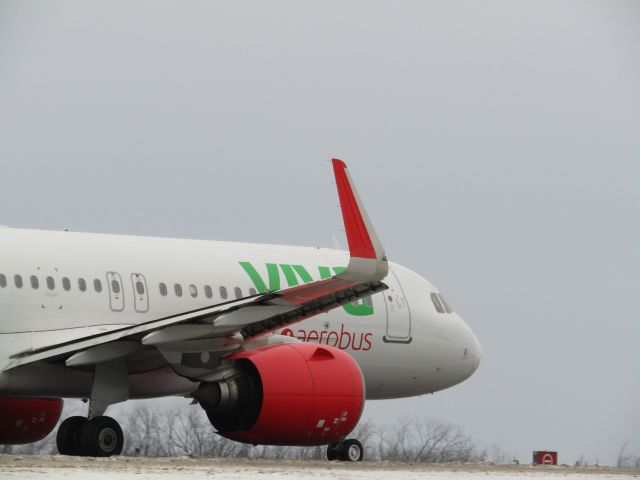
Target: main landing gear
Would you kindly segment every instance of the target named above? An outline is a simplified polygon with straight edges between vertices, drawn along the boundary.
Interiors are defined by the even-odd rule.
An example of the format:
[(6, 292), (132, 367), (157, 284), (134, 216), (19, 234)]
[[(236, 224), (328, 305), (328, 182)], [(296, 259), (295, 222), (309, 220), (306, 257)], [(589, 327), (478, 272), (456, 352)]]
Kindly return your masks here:
[(56, 440), (58, 450), (61, 455), (104, 457), (120, 454), (123, 448), (123, 432), (117, 421), (107, 416), (99, 416), (89, 419), (78, 416), (72, 416), (63, 421), (58, 430)]
[(73, 416), (63, 421), (58, 430), (56, 440), (58, 450), (60, 454), (78, 456), (106, 457), (118, 455), (122, 452), (124, 440), (122, 430), (117, 421), (103, 414), (110, 405), (127, 400), (129, 395), (128, 370), (124, 357), (107, 362), (95, 364), (87, 417)]
[(341, 461), (347, 461), (351, 462), (362, 461), (364, 453), (362, 444), (357, 439), (346, 439), (344, 441), (332, 444), (327, 447), (327, 459), (330, 461), (336, 460)]

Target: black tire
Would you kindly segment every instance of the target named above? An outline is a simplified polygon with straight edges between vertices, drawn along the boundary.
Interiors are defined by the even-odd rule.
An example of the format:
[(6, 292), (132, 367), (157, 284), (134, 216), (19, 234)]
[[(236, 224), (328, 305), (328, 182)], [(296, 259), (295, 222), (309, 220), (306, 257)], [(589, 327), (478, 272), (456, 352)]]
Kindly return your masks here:
[(56, 437), (56, 443), (59, 454), (75, 456), (81, 455), (82, 451), (81, 446), (80, 434), (83, 427), (87, 422), (87, 418), (79, 416), (73, 416), (64, 420), (59, 426)]
[(84, 425), (81, 431), (80, 438), (82, 453), (85, 456), (102, 457), (107, 457), (121, 454), (123, 447), (123, 433), (121, 428), (117, 421), (110, 417), (104, 416), (99, 416), (91, 419)]
[(341, 446), (341, 460), (351, 462), (362, 461), (364, 453), (362, 444), (358, 440), (354, 439), (348, 439), (343, 442)]
[(339, 459), (339, 450), (336, 448), (338, 444), (331, 444), (327, 446), (327, 460), (330, 461), (334, 461)]

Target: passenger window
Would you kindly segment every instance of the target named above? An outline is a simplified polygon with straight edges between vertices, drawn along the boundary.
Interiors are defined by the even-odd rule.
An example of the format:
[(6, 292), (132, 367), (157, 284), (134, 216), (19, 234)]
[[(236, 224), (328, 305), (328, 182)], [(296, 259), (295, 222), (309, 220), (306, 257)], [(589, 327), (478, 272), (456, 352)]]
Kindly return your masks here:
[(256, 292), (255, 288), (249, 288), (249, 295), (251, 295), (252, 296), (257, 294), (257, 290)]
[(174, 290), (177, 297), (181, 297), (183, 293), (182, 288), (180, 284), (176, 283), (174, 286)]
[(192, 285), (189, 285), (189, 293), (192, 298), (196, 298), (197, 296), (197, 289), (195, 285), (194, 284), (190, 284)]
[(221, 298), (224, 299), (226, 299), (228, 295), (226, 287), (222, 286), (220, 286), (219, 290)]
[(31, 276), (30, 278), (30, 282), (33, 289), (38, 289), (39, 287), (39, 281), (37, 277), (35, 276)]
[(83, 292), (86, 291), (87, 287), (86, 281), (82, 278), (79, 278), (78, 281), (78, 286), (79, 290)]
[(438, 313), (445, 313), (444, 309), (436, 293), (431, 293), (431, 299)]
[(160, 293), (162, 296), (166, 296), (167, 294), (167, 287), (165, 283), (163, 282), (162, 281), (159, 285), (159, 289)]
[(137, 281), (135, 285), (137, 294), (139, 295), (143, 295), (145, 292), (144, 286), (142, 282), (138, 281)]
[(22, 275), (15, 275), (14, 278), (14, 282), (16, 287), (18, 288), (22, 288), (23, 286), (23, 280), (21, 276)]
[(242, 298), (242, 291), (240, 287), (235, 287), (234, 291), (235, 295), (236, 298), (238, 299)]
[(0, 274), (0, 288), (5, 288), (7, 285), (7, 280), (5, 275), (4, 274)]
[(450, 306), (441, 293), (439, 294), (438, 294), (442, 304), (443, 305), (446, 312), (447, 313), (452, 313), (453, 311), (452, 307)]
[(208, 298), (212, 298), (213, 294), (213, 292), (211, 286), (207, 285), (205, 285), (204, 290), (205, 296)]
[(47, 288), (50, 290), (54, 290), (55, 288), (55, 282), (53, 278), (54, 277), (49, 276), (46, 278)]
[(95, 291), (99, 294), (102, 290), (102, 285), (100, 280), (98, 279), (94, 279), (94, 283), (93, 281)]
[(69, 278), (67, 277), (63, 277), (62, 282), (63, 288), (65, 291), (69, 291), (71, 288), (71, 283)]
[(112, 293), (117, 294), (121, 293), (120, 292), (120, 285), (118, 281), (116, 280), (112, 280), (111, 283), (111, 287)]

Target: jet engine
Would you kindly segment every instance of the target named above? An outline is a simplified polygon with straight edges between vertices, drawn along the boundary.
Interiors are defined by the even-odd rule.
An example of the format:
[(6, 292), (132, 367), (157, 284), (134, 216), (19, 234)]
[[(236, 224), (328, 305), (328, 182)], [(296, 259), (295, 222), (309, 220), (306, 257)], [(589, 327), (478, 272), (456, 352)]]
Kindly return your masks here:
[(55, 427), (62, 411), (63, 403), (62, 399), (28, 399), (0, 397), (0, 444), (24, 444), (39, 441), (48, 435)]
[(362, 374), (354, 359), (341, 350), (323, 345), (300, 343), (275, 345), (257, 350), (239, 352), (229, 357), (235, 364), (234, 373), (220, 382), (204, 384), (193, 394), (205, 410), (209, 419), (220, 435), (236, 441), (254, 444), (283, 445), (322, 445), (341, 441), (351, 432), (358, 422), (364, 406), (364, 383)]

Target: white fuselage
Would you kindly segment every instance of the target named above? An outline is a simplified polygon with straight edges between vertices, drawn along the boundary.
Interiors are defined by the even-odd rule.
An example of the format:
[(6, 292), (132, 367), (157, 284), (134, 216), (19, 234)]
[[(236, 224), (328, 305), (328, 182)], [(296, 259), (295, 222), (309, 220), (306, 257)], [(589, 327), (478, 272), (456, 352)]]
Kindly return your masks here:
[[(90, 387), (89, 376), (60, 365), (36, 363), (8, 370), (13, 355), (227, 301), (261, 291), (287, 287), (333, 275), (350, 260), (347, 252), (333, 249), (174, 239), (0, 228), (0, 395), (87, 397)], [(434, 392), (456, 384), (469, 377), (480, 364), (481, 350), (477, 338), (457, 313), (438, 312), (431, 296), (437, 289), (424, 278), (397, 264), (391, 264), (390, 273), (384, 281), (390, 288), (372, 297), (293, 324), (277, 333), (295, 336), (305, 341), (325, 343), (345, 350), (355, 358), (364, 375), (367, 398), (394, 398)], [(131, 399), (187, 393), (196, 385), (173, 374), (169, 368), (141, 358), (136, 371), (131, 372)]]

